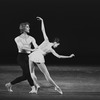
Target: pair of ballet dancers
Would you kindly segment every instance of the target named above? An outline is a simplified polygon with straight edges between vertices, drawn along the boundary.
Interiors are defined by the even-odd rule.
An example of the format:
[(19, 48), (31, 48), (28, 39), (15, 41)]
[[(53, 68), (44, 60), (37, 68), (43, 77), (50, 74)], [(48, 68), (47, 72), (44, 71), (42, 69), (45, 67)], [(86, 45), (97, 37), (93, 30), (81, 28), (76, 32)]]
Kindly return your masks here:
[[(32, 52), (28, 54), (28, 59), (29, 57), (28, 61), (29, 67), (29, 71), (26, 77), (27, 77), (30, 72), (30, 74), (32, 79), (34, 83), (34, 87), (31, 81), (32, 90), (28, 93), (36, 93), (37, 95), (38, 90), (40, 87), (40, 86), (37, 81), (37, 78), (35, 74), (35, 65), (34, 67), (33, 63), (37, 63), (36, 64), (40, 70), (44, 75), (47, 81), (55, 87), (53, 88), (61, 94), (63, 94), (63, 93), (60, 87), (55, 83), (51, 77), (45, 64), (45, 60), (44, 56), (48, 53), (51, 53), (58, 58), (71, 58), (76, 55), (72, 54), (69, 56), (60, 55), (53, 49), (59, 46), (57, 45), (60, 45), (59, 40), (60, 39), (55, 39), (54, 42), (50, 42), (48, 38), (45, 30), (44, 23), (43, 19), (41, 17), (37, 17), (37, 19), (41, 21), (41, 28), (43, 35), (44, 41), (38, 46), (36, 43), (36, 42), (32, 37), (28, 36), (27, 37), (25, 40), (21, 41), (22, 40), (18, 38), (18, 39), (16, 38), (15, 40), (17, 44), (19, 51), (19, 52), (23, 50), (25, 50), (26, 53), (26, 51), (29, 52), (31, 51)], [(21, 46), (26, 44), (23, 43), (29, 44), (28, 42), (30, 39), (33, 43), (35, 47), (36, 48), (32, 49), (31, 50), (30, 45), (28, 45), (22, 49), (21, 50), (19, 49), (23, 47)], [(12, 89), (11, 88), (13, 84), (16, 84), (13, 82), (9, 82), (11, 83), (7, 83), (6, 86), (8, 89), (8, 91), (12, 92)], [(28, 25), (24, 26), (27, 28), (25, 29), (26, 33), (29, 32), (29, 27)], [(26, 34), (25, 34), (23, 35), (28, 35)], [(34, 42), (32, 41), (34, 40)], [(19, 41), (19, 45), (18, 43)]]

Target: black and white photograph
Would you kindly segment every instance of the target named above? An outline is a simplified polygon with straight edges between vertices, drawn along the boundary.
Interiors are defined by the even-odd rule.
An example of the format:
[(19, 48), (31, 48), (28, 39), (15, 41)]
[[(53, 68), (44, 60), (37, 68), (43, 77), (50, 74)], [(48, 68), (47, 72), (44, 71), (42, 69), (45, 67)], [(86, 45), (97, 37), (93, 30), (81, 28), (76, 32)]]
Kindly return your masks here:
[(0, 0), (0, 59), (0, 100), (59, 100), (100, 100), (100, 13), (100, 0)]

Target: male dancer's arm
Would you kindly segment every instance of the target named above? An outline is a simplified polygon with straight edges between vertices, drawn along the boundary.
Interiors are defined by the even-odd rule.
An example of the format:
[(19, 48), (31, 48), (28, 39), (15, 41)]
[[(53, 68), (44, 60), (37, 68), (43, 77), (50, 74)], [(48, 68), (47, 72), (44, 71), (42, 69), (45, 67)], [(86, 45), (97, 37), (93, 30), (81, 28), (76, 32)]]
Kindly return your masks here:
[(37, 47), (38, 49), (38, 46), (36, 42), (35, 38), (31, 37), (32, 41), (31, 39), (32, 45), (33, 45), (35, 49), (32, 49), (33, 52)]

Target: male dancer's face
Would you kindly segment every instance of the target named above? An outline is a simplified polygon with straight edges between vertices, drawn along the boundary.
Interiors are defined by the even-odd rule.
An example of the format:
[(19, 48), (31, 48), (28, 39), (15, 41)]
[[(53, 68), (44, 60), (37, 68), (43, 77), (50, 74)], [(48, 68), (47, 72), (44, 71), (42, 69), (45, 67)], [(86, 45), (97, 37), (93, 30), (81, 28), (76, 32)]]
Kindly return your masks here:
[(30, 28), (29, 25), (26, 25), (25, 27), (25, 31), (29, 33), (30, 32)]

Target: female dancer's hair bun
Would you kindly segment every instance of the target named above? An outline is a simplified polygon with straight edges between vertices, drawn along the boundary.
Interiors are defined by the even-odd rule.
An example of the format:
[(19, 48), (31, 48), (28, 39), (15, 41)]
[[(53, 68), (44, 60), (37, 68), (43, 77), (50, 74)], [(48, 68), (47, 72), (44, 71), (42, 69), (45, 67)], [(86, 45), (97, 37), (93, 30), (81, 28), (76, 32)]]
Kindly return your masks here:
[(58, 42), (57, 43), (61, 40), (59, 38), (55, 38), (54, 41), (54, 42)]

